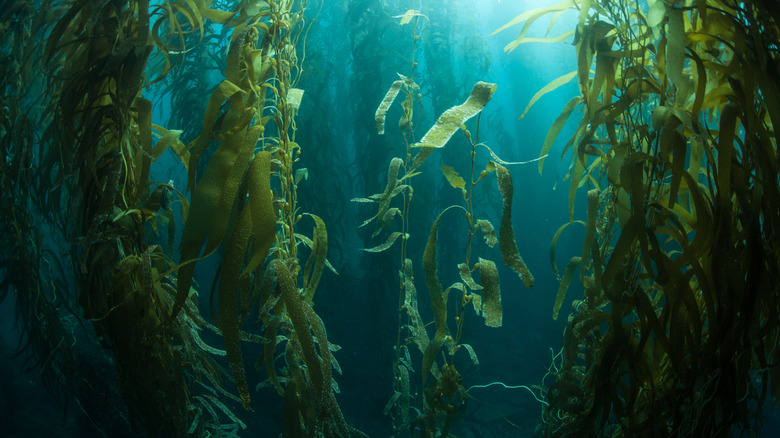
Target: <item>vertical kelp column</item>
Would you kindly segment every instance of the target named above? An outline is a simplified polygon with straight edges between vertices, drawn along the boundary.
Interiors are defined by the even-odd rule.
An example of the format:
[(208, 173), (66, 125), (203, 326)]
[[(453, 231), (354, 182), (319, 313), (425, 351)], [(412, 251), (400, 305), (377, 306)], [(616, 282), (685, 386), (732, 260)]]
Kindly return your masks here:
[[(779, 336), (780, 209), (780, 193), (778, 141), (774, 125), (780, 121), (780, 98), (777, 41), (780, 34), (776, 5), (761, 1), (731, 2), (700, 0), (676, 4), (650, 0), (646, 11), (629, 2), (567, 1), (525, 13), (509, 24), (526, 23), (520, 36), (507, 50), (527, 41), (523, 34), (536, 18), (572, 7), (579, 17), (575, 36), (578, 69), (550, 85), (549, 89), (575, 77), (581, 92), (564, 107), (541, 149), (545, 155), (571, 114), (580, 106), (583, 117), (563, 152), (571, 151), (569, 212), (572, 220), (557, 231), (551, 249), (552, 266), (557, 275), (555, 245), (569, 225), (586, 227), (582, 252), (572, 257), (562, 277), (553, 313), (556, 318), (577, 268), (586, 295), (575, 303), (564, 334), (563, 349), (551, 368), (555, 381), (545, 390), (549, 405), (543, 411), (544, 429), (549, 436), (651, 435), (656, 436), (715, 436), (757, 432), (761, 427), (766, 396), (780, 397)], [(586, 221), (574, 221), (575, 193), (587, 187)]]
[[(421, 89), (416, 83), (418, 44), (429, 18), (418, 10), (411, 9), (397, 16), (400, 26), (408, 26), (413, 35), (409, 77), (399, 74), (400, 79), (392, 83), (376, 111), (375, 118), (379, 135), (394, 129), (386, 126), (387, 113), (396, 99), (401, 100), (402, 115), (397, 124), (405, 148), (404, 155), (392, 159), (387, 168), (387, 182), (383, 192), (352, 201), (376, 205), (376, 213), (360, 226), (373, 225), (372, 239), (378, 237), (385, 242), (365, 251), (378, 252), (389, 250), (397, 241), (400, 251), (399, 276), (398, 334), (395, 349), (393, 393), (385, 409), (385, 414), (391, 414), (397, 434), (419, 433), (423, 436), (447, 436), (453, 424), (465, 411), (468, 395), (456, 366), (456, 356), (468, 355), (468, 359), (478, 365), (475, 349), (461, 340), (468, 307), (483, 317), (487, 326), (500, 328), (503, 318), (499, 277), (495, 262), (476, 255), (486, 253), (497, 243), (504, 263), (514, 270), (527, 288), (533, 287), (533, 277), (520, 256), (512, 227), (513, 182), (507, 166), (518, 164), (503, 161), (486, 145), (479, 142), (479, 116), (497, 88), (495, 84), (478, 81), (464, 103), (444, 111), (419, 141), (415, 138), (421, 111)], [(417, 220), (412, 209), (415, 178), (425, 171), (425, 162), (436, 151), (442, 151), (455, 134), (463, 134), (470, 147), (469, 163), (464, 171), (465, 180), (454, 167), (444, 164), (436, 174), (450, 185), (463, 200), (437, 211), (420, 261), (433, 313), (432, 334), (428, 330), (418, 309), (418, 298), (414, 275), (415, 255), (409, 254), (410, 231)], [(466, 245), (459, 248), (458, 278), (444, 289), (439, 277), (438, 249), (440, 221), (456, 217)], [(496, 173), (497, 186), (503, 200), (501, 224), (497, 237), (494, 226), (474, 208), (474, 188), (492, 172)], [(464, 124), (476, 117), (474, 136)], [(419, 387), (411, 382), (419, 365)], [(448, 299), (455, 296), (454, 306)], [(444, 155), (444, 162), (453, 159)], [(429, 198), (424, 203), (434, 204)]]
[[(53, 174), (52, 181), (69, 183), (49, 188), (52, 200), (69, 199), (73, 210), (74, 248), (78, 258), (75, 275), (81, 280), (79, 301), (86, 319), (92, 322), (100, 341), (115, 354), (118, 386), (126, 402), (131, 423), (141, 423), (149, 433), (176, 436), (233, 434), (240, 423), (215, 395), (231, 396), (221, 388), (219, 367), (205, 351), (219, 352), (204, 344), (197, 333), (205, 324), (193, 300), (181, 304), (183, 311), (172, 317), (177, 285), (171, 255), (154, 242), (157, 221), (172, 221), (173, 187), (148, 181), (150, 165), (170, 146), (176, 146), (174, 135), (152, 144), (152, 104), (140, 95), (147, 82), (143, 74), (150, 53), (168, 55), (170, 40), (197, 31), (196, 11), (183, 4), (165, 2), (150, 9), (149, 2), (118, 2), (86, 0), (66, 4), (61, 18), (52, 29), (45, 47), (44, 61), (53, 68), (49, 90), (55, 90), (57, 110), (46, 135), (53, 142), (44, 162)], [(160, 76), (172, 73), (169, 67)]]
[[(302, 18), (306, 2), (276, 1), (240, 5), (235, 12), (201, 10), (203, 16), (232, 28), (223, 79), (208, 98), (201, 132), (191, 143), (178, 147), (178, 154), (188, 171), (188, 190), (192, 193), (182, 236), (176, 300), (165, 319), (171, 322), (178, 318), (197, 294), (192, 277), (199, 260), (222, 253), (217, 276), (212, 282), (216, 293), (216, 323), (224, 341), (230, 373), (246, 410), (253, 406), (240, 341), (263, 344), (255, 366), (266, 371), (269, 379), (258, 386), (272, 386), (282, 397), (283, 436), (346, 436), (363, 434), (346, 423), (335, 398), (332, 369), (340, 369), (331, 351), (339, 348), (328, 342), (325, 327), (313, 308), (313, 300), (322, 273), (330, 264), (326, 258), (328, 241), (325, 223), (317, 216), (300, 210), (296, 188), (306, 171), (296, 167), (303, 149), (296, 141), (296, 115), (305, 92), (295, 87), (301, 70), (296, 46), (304, 44), (306, 24)], [(312, 221), (314, 230), (311, 238), (296, 231), (300, 221)], [(279, 355), (284, 359), (284, 367), (277, 366)], [(309, 254), (304, 264), (300, 255)]]

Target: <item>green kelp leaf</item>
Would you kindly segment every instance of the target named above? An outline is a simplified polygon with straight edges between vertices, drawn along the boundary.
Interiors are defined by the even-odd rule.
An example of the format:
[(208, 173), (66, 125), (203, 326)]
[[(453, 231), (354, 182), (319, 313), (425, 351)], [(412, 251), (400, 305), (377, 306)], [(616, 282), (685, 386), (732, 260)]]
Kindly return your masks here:
[(498, 241), (494, 228), (488, 220), (481, 219), (477, 220), (477, 224), (482, 232), (484, 238), (487, 245), (492, 248)]
[(593, 189), (587, 192), (588, 203), (587, 210), (587, 216), (586, 231), (581, 260), (584, 261), (582, 265), (583, 267), (580, 274), (581, 279), (584, 283), (585, 266), (586, 266), (590, 249), (595, 237), (596, 222), (598, 217), (599, 196), (599, 192), (597, 189)]
[(460, 346), (466, 349), (472, 362), (475, 366), (479, 366), (479, 361), (477, 356), (473, 348), (470, 344), (467, 344), (463, 343), (465, 344), (460, 344)]
[(377, 130), (379, 135), (383, 135), (385, 131), (385, 123), (386, 113), (399, 93), (400, 89), (404, 82), (403, 80), (398, 80), (393, 82), (376, 111), (375, 118), (377, 125)]
[(557, 138), (571, 114), (577, 106), (583, 103), (584, 99), (580, 96), (576, 96), (569, 101), (565, 106), (563, 110), (556, 119), (550, 129), (549, 129), (542, 146), (540, 154), (539, 171), (540, 175), (542, 174), (544, 159), (548, 154)]
[(295, 181), (295, 185), (298, 185), (302, 179), (308, 180), (308, 169), (306, 168), (300, 168), (296, 170), (294, 179)]
[(327, 229), (322, 219), (315, 215), (307, 213), (303, 213), (310, 217), (315, 221), (315, 225), (313, 233), (313, 244), (311, 250), (311, 254), (305, 266), (303, 276), (304, 282), (303, 286), (305, 301), (311, 303), (319, 282), (326, 260), (328, 241)]
[[(371, 236), (372, 238), (376, 236), (383, 230), (388, 228), (392, 220), (396, 215), (400, 213), (400, 209), (395, 207), (387, 210), (385, 213), (378, 221), (374, 231)], [(367, 225), (365, 221), (361, 226)], [(374, 218), (368, 220), (369, 222)]]
[(287, 93), (287, 105), (291, 107), (295, 112), (299, 109), (302, 99), (304, 92), (304, 90), (296, 88), (290, 88)]
[(180, 139), (180, 137), (183, 132), (182, 130), (169, 130), (157, 125), (153, 125), (153, 128), (160, 133), (160, 138), (152, 149), (151, 154), (152, 159), (157, 160), (168, 148), (172, 148), (178, 156), (178, 153), (184, 146)]
[(364, 251), (369, 252), (380, 252), (385, 250), (392, 246), (395, 241), (402, 235), (404, 235), (404, 238), (408, 238), (410, 235), (399, 232), (394, 232), (389, 235), (385, 243), (375, 247), (367, 249), (364, 249)]
[(559, 287), (553, 309), (553, 319), (557, 320), (559, 312), (573, 276), (574, 272), (580, 263), (580, 257), (572, 257), (566, 267), (564, 273), (563, 277), (560, 281)]
[[(311, 334), (309, 323), (314, 321), (307, 320), (307, 308), (311, 309), (309, 304), (300, 299), (296, 285), (296, 280), (285, 263), (278, 258), (270, 262), (269, 267), (275, 271), (277, 278), (277, 287), (281, 290), (283, 301), (286, 307), (286, 311), (292, 323), (308, 373), (314, 387), (317, 399), (330, 391), (330, 379), (325, 381), (323, 372), (330, 376), (330, 363), (323, 364), (316, 352), (314, 338)], [(322, 350), (327, 350), (326, 343)]]
[(414, 284), (412, 261), (407, 258), (404, 262), (403, 280), (404, 298), (404, 303), (403, 307), (406, 311), (408, 316), (408, 326), (414, 341), (421, 353), (424, 353), (430, 342), (428, 335), (418, 309), (418, 301), (416, 288)]
[(450, 166), (442, 164), (441, 169), (443, 173), (450, 185), (454, 188), (465, 189), (465, 182), (462, 177), (460, 177), (458, 173)]
[(570, 37), (575, 35), (576, 31), (575, 30), (571, 30), (555, 37), (543, 38), (525, 38), (517, 44), (530, 43), (555, 43), (563, 41)]
[(503, 48), (505, 52), (510, 52), (516, 48), (519, 44), (523, 42), (525, 35), (528, 31), (533, 23), (539, 18), (545, 15), (577, 7), (575, 0), (564, 0), (556, 4), (538, 8), (528, 11), (517, 16), (513, 19), (490, 34), (494, 35), (512, 26), (525, 22), (518, 38)]
[(423, 268), (426, 284), (431, 302), (431, 307), (434, 314), (434, 319), (436, 326), (436, 330), (434, 338), (425, 350), (422, 365), (422, 378), (424, 387), (431, 368), (448, 332), (446, 321), (447, 316), (446, 301), (446, 295), (443, 291), (437, 273), (437, 257), (438, 225), (440, 220), (446, 212), (454, 208), (462, 208), (457, 206), (450, 206), (441, 212), (435, 220), (423, 254)]
[(666, 11), (669, 18), (667, 26), (666, 65), (667, 76), (679, 87), (682, 87), (684, 82), (683, 71), (686, 47), (686, 36), (684, 28), (684, 23), (683, 10), (676, 8), (670, 8)]
[(262, 127), (254, 126), (247, 131), (240, 131), (226, 139), (223, 148), (228, 147), (228, 143), (237, 142), (241, 146), (233, 164), (222, 185), (220, 197), (214, 211), (222, 214), (211, 215), (212, 226), (208, 238), (205, 251), (207, 254), (213, 252), (221, 242), (227, 230), (230, 213), (233, 208), (241, 183), (250, 164), (252, 155), (261, 133)]
[(427, 18), (426, 16), (420, 13), (420, 11), (412, 9), (409, 9), (402, 15), (393, 16), (393, 18), (399, 18), (401, 19), (399, 24), (404, 25), (410, 22), (411, 22), (412, 18), (416, 17), (417, 16), (421, 16)]
[(502, 327), (502, 309), (500, 285), (498, 272), (495, 263), (489, 260), (479, 258), (478, 262), (480, 274), (480, 281), (483, 285), (482, 298), (482, 314), (485, 319), (485, 325), (492, 327)]
[(718, 153), (717, 160), (718, 168), (717, 183), (719, 206), (720, 212), (727, 216), (731, 214), (732, 206), (731, 198), (732, 194), (732, 160), (735, 150), (734, 144), (735, 134), (738, 128), (739, 118), (739, 107), (737, 104), (730, 102), (721, 110), (717, 148)]
[[(225, 201), (226, 197), (234, 197), (233, 188), (225, 182), (236, 174), (234, 167), (242, 167), (241, 163), (236, 163), (238, 156), (244, 157), (246, 150), (252, 151), (259, 135), (259, 127), (253, 127), (249, 132), (229, 137), (210, 159), (202, 177), (193, 191), (192, 200), (185, 224), (180, 245), (181, 261), (178, 270), (177, 296), (169, 317), (170, 321), (178, 314), (189, 293), (196, 262), (216, 250), (224, 235), (233, 204)], [(201, 255), (201, 250), (208, 237), (210, 250)], [(216, 210), (219, 204), (228, 204), (227, 210)]]
[(235, 382), (244, 407), (247, 411), (250, 407), (250, 398), (240, 345), (238, 296), (239, 288), (239, 276), (252, 232), (252, 217), (249, 208), (244, 208), (241, 213), (227, 245), (222, 265), (218, 293), (218, 317), (217, 321), (224, 340), (232, 377)]
[(461, 125), (480, 112), (490, 99), (492, 94), (495, 90), (497, 85), (480, 81), (475, 84), (469, 97), (463, 104), (451, 108), (444, 112), (438, 119), (435, 125), (429, 129), (429, 130), (418, 143), (413, 144), (412, 147), (440, 148), (444, 146), (454, 134), (459, 130)]
[(475, 290), (482, 290), (483, 287), (476, 283), (472, 277), (468, 264), (462, 263), (458, 264), (458, 268), (460, 276), (463, 281), (470, 289)]
[(518, 120), (522, 120), (526, 115), (533, 105), (542, 97), (546, 94), (553, 91), (569, 82), (578, 75), (576, 70), (571, 72), (557, 78), (552, 81), (541, 89), (533, 96), (529, 102), (521, 115)]
[(195, 175), (200, 157), (202, 153), (211, 141), (213, 128), (222, 107), (223, 102), (237, 94), (243, 93), (242, 89), (229, 81), (225, 80), (217, 86), (210, 96), (204, 116), (203, 121), (203, 129), (198, 137), (187, 146), (190, 151), (190, 159), (188, 165), (188, 189), (192, 190), (195, 185)]
[(666, 15), (666, 6), (664, 0), (648, 0), (648, 5), (647, 24), (649, 28), (654, 28), (661, 24)]
[(511, 215), (513, 192), (513, 185), (511, 175), (507, 169), (499, 164), (496, 164), (497, 178), (498, 184), (503, 200), (503, 207), (501, 225), (499, 232), (499, 246), (501, 255), (505, 264), (516, 272), (526, 288), (531, 288), (534, 284), (534, 280), (533, 276), (528, 269), (519, 253), (515, 240), (514, 232), (512, 226)]

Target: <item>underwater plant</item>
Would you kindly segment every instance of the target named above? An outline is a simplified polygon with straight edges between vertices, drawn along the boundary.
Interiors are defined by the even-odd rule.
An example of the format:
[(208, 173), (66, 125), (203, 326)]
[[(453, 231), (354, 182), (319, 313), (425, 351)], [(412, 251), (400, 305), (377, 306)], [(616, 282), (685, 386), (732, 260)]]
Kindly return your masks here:
[[(479, 363), (473, 347), (461, 341), (467, 308), (472, 306), (476, 314), (483, 316), (488, 327), (501, 327), (503, 318), (499, 277), (495, 262), (473, 255), (473, 243), (478, 233), (482, 234), (488, 248), (498, 244), (503, 262), (514, 270), (527, 288), (533, 287), (534, 281), (518, 250), (512, 226), (513, 183), (506, 165), (521, 164), (502, 161), (487, 145), (479, 142), (479, 116), (497, 88), (495, 84), (477, 81), (465, 103), (446, 110), (419, 140), (415, 140), (421, 102), (420, 86), (415, 83), (415, 59), (421, 30), (430, 18), (411, 8), (404, 14), (398, 16), (401, 25), (411, 24), (412, 42), (411, 76), (402, 76), (390, 86), (375, 113), (377, 132), (385, 134), (387, 112), (396, 99), (401, 100), (402, 112), (398, 125), (405, 147), (405, 154), (389, 161), (385, 190), (365, 198), (354, 198), (356, 202), (376, 205), (376, 214), (364, 221), (360, 227), (375, 224), (371, 238), (385, 235), (384, 242), (365, 251), (375, 253), (386, 251), (399, 241), (401, 260), (398, 309), (398, 333), (395, 349), (393, 394), (385, 408), (385, 414), (392, 414), (395, 433), (425, 436), (448, 436), (451, 426), (465, 412), (468, 396), (454, 358), (459, 351), (464, 351), (475, 365)], [(467, 181), (452, 167), (442, 163), (441, 171), (445, 179), (462, 196), (462, 203), (447, 206), (435, 217), (422, 256), (421, 264), (434, 318), (434, 333), (430, 335), (418, 309), (418, 297), (414, 277), (414, 263), (408, 249), (412, 219), (413, 180), (424, 172), (424, 164), (434, 151), (442, 150), (454, 135), (462, 131), (471, 148)], [(459, 279), (445, 289), (441, 285), (438, 272), (437, 249), (440, 220), (453, 213), (463, 214), (467, 239), (458, 267)], [(477, 217), (474, 206), (474, 187), (492, 172), (496, 173), (498, 187), (503, 201), (501, 225), (497, 234), (490, 220)], [(413, 358), (415, 347), (421, 356), (419, 368), (420, 388), (416, 391), (409, 380), (416, 369)], [(476, 166), (477, 149), (486, 151), (492, 159), (481, 172)], [(448, 302), (451, 295), (458, 297), (454, 318), (448, 311)], [(464, 123), (477, 116), (476, 133), (473, 137)], [(397, 215), (401, 221), (401, 230), (389, 232)], [(419, 409), (411, 404), (419, 397)], [(479, 272), (479, 284), (472, 275)]]
[[(572, 8), (578, 15), (576, 30), (545, 40), (552, 43), (573, 35), (579, 68), (551, 83), (532, 98), (529, 108), (546, 93), (575, 78), (581, 92), (564, 107), (542, 146), (542, 155), (549, 153), (565, 122), (579, 109), (582, 118), (563, 149), (562, 158), (570, 152), (569, 219), (555, 234), (550, 250), (551, 266), (561, 282), (552, 315), (558, 315), (570, 282), (579, 275), (585, 297), (575, 300), (563, 337), (563, 349), (549, 368), (554, 381), (544, 389), (543, 436), (712, 436), (753, 435), (760, 432), (766, 396), (778, 397), (778, 369), (780, 240), (778, 236), (778, 144), (774, 126), (780, 116), (778, 85), (778, 11), (773, 2), (701, 0), (683, 2), (649, 1), (647, 9), (634, 2), (569, 0), (523, 13), (498, 31), (524, 22), (520, 36), (506, 47), (507, 52), (528, 41), (524, 36), (536, 19)], [(557, 268), (556, 241), (569, 226), (585, 226), (582, 253), (571, 257), (562, 276)], [(582, 187), (587, 189), (586, 221), (574, 220), (575, 195)]]

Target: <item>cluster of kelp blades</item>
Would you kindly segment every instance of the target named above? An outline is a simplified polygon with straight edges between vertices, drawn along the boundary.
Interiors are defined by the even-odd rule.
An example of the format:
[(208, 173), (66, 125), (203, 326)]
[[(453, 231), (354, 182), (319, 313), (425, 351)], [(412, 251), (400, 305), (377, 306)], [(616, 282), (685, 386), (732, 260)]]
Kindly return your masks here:
[[(563, 153), (571, 152), (569, 207), (571, 221), (557, 231), (551, 249), (552, 266), (561, 283), (553, 313), (556, 318), (578, 266), (585, 297), (575, 302), (565, 330), (563, 348), (549, 370), (554, 382), (545, 387), (544, 430), (546, 436), (730, 436), (736, 433), (752, 435), (760, 432), (766, 396), (780, 397), (780, 227), (780, 193), (778, 140), (774, 125), (780, 123), (779, 10), (775, 2), (700, 0), (681, 2), (651, 1), (644, 11), (634, 2), (569, 0), (522, 15), (527, 27), (540, 16), (572, 8), (580, 10), (575, 40), (579, 68), (542, 92), (576, 77), (581, 92), (565, 108), (549, 132), (541, 154), (545, 155), (576, 107), (583, 115)], [(555, 246), (563, 231), (575, 223), (585, 226), (583, 253), (571, 258), (562, 276), (556, 266)], [(575, 193), (587, 185), (587, 221), (573, 220)], [(522, 35), (509, 49), (524, 41)]]
[[(295, 118), (303, 92), (295, 87), (299, 73), (296, 45), (304, 34), (303, 3), (284, 0), (246, 2), (220, 7), (207, 0), (147, 1), (76, 0), (52, 3), (45, 14), (36, 14), (34, 3), (24, 4), (2, 27), (13, 32), (10, 50), (20, 50), (5, 67), (8, 96), (4, 96), (2, 185), (3, 191), (2, 238), (10, 252), (0, 266), (4, 272), (0, 299), (13, 289), (17, 297), (17, 311), (32, 351), (92, 420), (101, 417), (99, 404), (90, 406), (98, 379), (84, 375), (74, 348), (73, 330), (62, 325), (75, 319), (92, 322), (97, 338), (86, 338), (113, 351), (119, 389), (129, 412), (128, 426), (140, 422), (150, 434), (169, 436), (234, 436), (244, 425), (225, 404), (226, 399), (251, 407), (240, 341), (264, 343), (257, 367), (267, 370), (270, 385), (282, 395), (284, 436), (342, 436), (363, 434), (345, 422), (333, 393), (332, 367), (338, 368), (322, 322), (312, 307), (312, 299), (326, 265), (327, 233), (322, 220), (297, 208), (296, 185), (304, 174), (294, 166), (302, 150), (295, 140)], [(200, 134), (184, 145), (180, 131), (152, 124), (152, 103), (141, 94), (153, 84), (176, 83), (177, 66), (195, 46), (214, 40), (205, 36), (214, 22), (232, 30), (223, 79), (206, 101)], [(224, 254), (215, 283), (217, 307), (212, 309), (216, 327), (201, 317), (193, 277), (197, 262), (218, 251)], [(169, 149), (187, 171), (190, 200), (172, 184), (150, 181), (150, 167)], [(72, 271), (57, 264), (58, 255), (44, 253), (36, 222), (52, 231), (48, 245), (72, 254)], [(179, 264), (174, 263), (175, 205), (183, 225)], [(200, 336), (204, 327), (225, 339), (225, 351), (207, 345)], [(315, 234), (310, 238), (295, 231), (302, 217), (313, 218)], [(240, 330), (252, 318), (265, 331), (263, 336)], [(302, 245), (311, 248), (305, 266), (298, 261)], [(229, 373), (213, 356), (227, 356)], [(167, 226), (167, 251), (162, 244), (162, 224)], [(233, 380), (239, 395), (233, 395), (224, 380)], [(281, 348), (286, 367), (275, 364)], [(35, 273), (52, 271), (46, 278)]]

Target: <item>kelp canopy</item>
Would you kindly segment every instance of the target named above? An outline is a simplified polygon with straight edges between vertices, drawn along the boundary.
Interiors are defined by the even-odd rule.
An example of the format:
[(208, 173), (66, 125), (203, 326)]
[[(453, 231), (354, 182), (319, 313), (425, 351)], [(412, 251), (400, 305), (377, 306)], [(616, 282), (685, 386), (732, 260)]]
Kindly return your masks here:
[[(464, 14), (459, 4), (354, 0), (345, 9), (357, 87), (372, 96), (353, 113), (375, 115), (368, 131), (355, 120), (354, 136), (374, 143), (359, 162), (368, 187), (381, 172), (381, 192), (352, 200), (371, 209), (364, 221), (367, 258), (376, 257), (373, 288), (398, 285), (387, 363), (371, 364), (371, 369), (388, 368), (385, 412), (396, 436), (449, 437), (466, 415), (474, 384), (464, 372), (492, 342), (467, 343), (466, 327), (477, 315), (492, 329), (504, 323), (499, 259), (526, 289), (542, 284), (523, 259), (528, 237), (512, 228), (518, 214), (513, 176), (536, 160), (540, 171), (560, 136), (568, 165), (568, 220), (553, 235), (549, 258), (558, 289), (546, 291), (557, 319), (573, 281), (583, 287), (568, 316), (560, 350), (537, 389), (542, 406), (540, 436), (709, 436), (758, 435), (766, 403), (780, 396), (780, 157), (774, 124), (780, 123), (780, 6), (769, 0), (604, 1), (565, 0), (521, 14), (495, 32), (520, 30), (505, 51), (522, 50), (522, 44), (572, 42), (578, 67), (537, 92), (520, 118), (549, 92), (575, 80), (579, 92), (563, 105), (539, 148), (540, 158), (528, 162), (504, 161), (493, 146), (479, 141), (497, 126), (481, 116), (500, 86), (486, 81), (490, 63), (480, 36), (453, 31), (444, 24)], [(346, 420), (337, 399), (338, 352), (314, 303), (320, 284), (345, 271), (327, 252), (352, 232), (327, 219), (345, 206), (310, 209), (318, 202), (336, 202), (303, 184), (310, 174), (352, 172), (310, 134), (298, 136), (304, 101), (316, 98), (317, 135), (329, 128), (326, 90), (315, 96), (301, 85), (308, 68), (304, 61), (312, 18), (330, 3), (311, 5), (305, 0), (132, 0), (67, 0), (50, 2), (16, 1), (0, 10), (0, 82), (0, 246), (0, 301), (13, 294), (21, 336), (19, 346), (46, 386), (101, 436), (235, 436), (265, 432), (246, 418), (274, 409), (284, 437), (366, 436)], [(556, 20), (567, 11), (577, 18), (569, 32), (540, 39), (525, 36), (538, 19)], [(456, 75), (447, 50), (455, 39), (470, 51), (471, 74)], [(581, 226), (583, 239), (560, 272), (558, 240)], [(375, 53), (385, 34), (404, 36), (382, 54), (398, 79), (385, 81)], [(170, 178), (158, 179), (161, 162), (175, 162)], [(254, 396), (260, 390), (274, 394), (271, 403)], [(310, 150), (316, 158), (304, 169), (302, 161)], [(425, 199), (427, 211), (420, 211), (415, 194)], [(423, 113), (429, 96), (436, 114)], [(457, 156), (457, 140), (467, 152)]]

